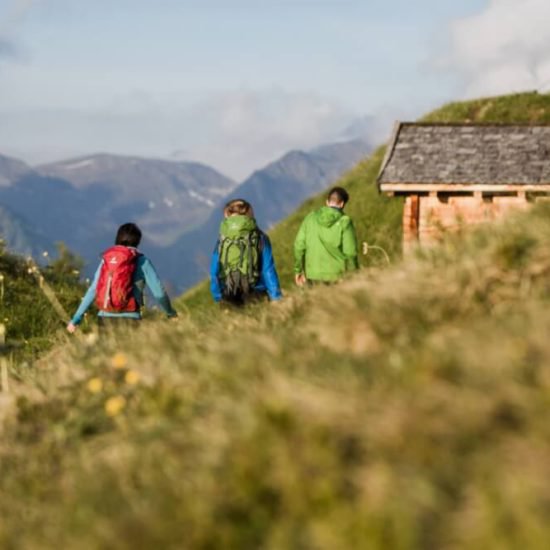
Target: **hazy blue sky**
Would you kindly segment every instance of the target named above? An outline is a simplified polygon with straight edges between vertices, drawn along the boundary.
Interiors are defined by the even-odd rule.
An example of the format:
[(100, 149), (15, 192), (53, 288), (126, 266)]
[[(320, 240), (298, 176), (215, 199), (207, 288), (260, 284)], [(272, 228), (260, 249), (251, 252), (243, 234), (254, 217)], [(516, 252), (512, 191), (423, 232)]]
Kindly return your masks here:
[(542, 86), (550, 79), (548, 56), (550, 41), (548, 0), (541, 0), (255, 0), (0, 0), (0, 151), (35, 162), (100, 151), (202, 160), (238, 178), (293, 147), (309, 147), (346, 136), (346, 128), (356, 119), (374, 115), (363, 124), (383, 140), (393, 119), (413, 117), (450, 99)]

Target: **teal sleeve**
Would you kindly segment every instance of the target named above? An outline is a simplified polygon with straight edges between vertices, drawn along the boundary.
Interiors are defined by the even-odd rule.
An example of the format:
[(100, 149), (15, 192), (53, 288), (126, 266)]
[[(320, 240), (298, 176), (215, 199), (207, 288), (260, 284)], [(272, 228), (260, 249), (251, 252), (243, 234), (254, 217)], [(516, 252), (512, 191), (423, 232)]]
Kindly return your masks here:
[(304, 272), (304, 261), (306, 249), (306, 220), (304, 220), (300, 227), (294, 243), (294, 271), (296, 274), (300, 274)]
[(177, 313), (172, 306), (170, 299), (154, 267), (150, 260), (144, 256), (142, 256), (143, 259), (140, 266), (144, 276), (145, 282), (151, 293), (161, 308), (168, 317), (172, 317), (177, 316)]
[(76, 312), (71, 320), (72, 324), (76, 325), (80, 324), (84, 315), (94, 300), (95, 298), (97, 285), (101, 269), (102, 261), (96, 271), (94, 275), (93, 279)]

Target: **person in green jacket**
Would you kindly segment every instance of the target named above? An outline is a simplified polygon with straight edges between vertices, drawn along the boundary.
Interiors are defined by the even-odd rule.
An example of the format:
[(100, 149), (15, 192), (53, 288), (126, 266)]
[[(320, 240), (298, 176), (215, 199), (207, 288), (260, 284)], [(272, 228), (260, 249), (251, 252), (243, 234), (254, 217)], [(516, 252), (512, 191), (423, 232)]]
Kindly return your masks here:
[(322, 282), (329, 283), (339, 280), (345, 272), (358, 269), (358, 247), (356, 235), (352, 220), (342, 211), (349, 199), (347, 191), (340, 187), (334, 187), (328, 193), (326, 205), (316, 211), (309, 214), (302, 223), (295, 240), (294, 246), (295, 268), (295, 282), (299, 287), (307, 283)]

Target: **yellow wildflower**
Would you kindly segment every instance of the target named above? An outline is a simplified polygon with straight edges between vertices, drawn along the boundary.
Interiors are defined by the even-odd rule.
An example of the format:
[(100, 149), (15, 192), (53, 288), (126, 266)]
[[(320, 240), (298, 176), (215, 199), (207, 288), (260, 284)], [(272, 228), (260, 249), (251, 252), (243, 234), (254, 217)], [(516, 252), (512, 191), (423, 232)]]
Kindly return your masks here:
[(125, 368), (128, 362), (128, 360), (125, 354), (120, 352), (117, 352), (111, 359), (111, 364), (113, 368), (117, 369), (121, 369)]
[(99, 393), (103, 388), (103, 383), (101, 379), (97, 377), (89, 380), (87, 384), (87, 387), (90, 392), (96, 394), (94, 393)]
[(105, 403), (105, 410), (108, 416), (113, 417), (117, 415), (125, 408), (126, 404), (126, 399), (122, 396), (115, 396), (108, 399)]
[(91, 346), (95, 344), (98, 340), (98, 335), (96, 332), (92, 332), (88, 334), (87, 333), (85, 340), (86, 344), (90, 345)]
[(125, 382), (130, 385), (134, 385), (138, 383), (141, 377), (139, 373), (135, 371), (131, 370), (130, 370), (126, 373), (125, 378)]

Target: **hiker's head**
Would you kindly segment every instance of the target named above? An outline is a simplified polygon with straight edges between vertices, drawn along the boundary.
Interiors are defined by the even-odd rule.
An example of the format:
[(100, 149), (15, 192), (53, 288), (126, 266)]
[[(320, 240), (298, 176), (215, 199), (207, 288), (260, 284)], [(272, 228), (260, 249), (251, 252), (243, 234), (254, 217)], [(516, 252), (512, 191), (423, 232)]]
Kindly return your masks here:
[(242, 199), (235, 199), (230, 201), (225, 205), (224, 210), (224, 216), (225, 218), (236, 215), (242, 215), (254, 218), (254, 212), (252, 207), (250, 203)]
[(340, 187), (334, 187), (328, 192), (327, 198), (326, 205), (330, 207), (340, 208), (341, 210), (345, 206), (349, 199), (349, 194), (344, 188)]
[(138, 247), (140, 243), (142, 235), (141, 231), (137, 225), (133, 223), (127, 223), (120, 226), (117, 232), (115, 243), (116, 245), (120, 245), (134, 247)]

